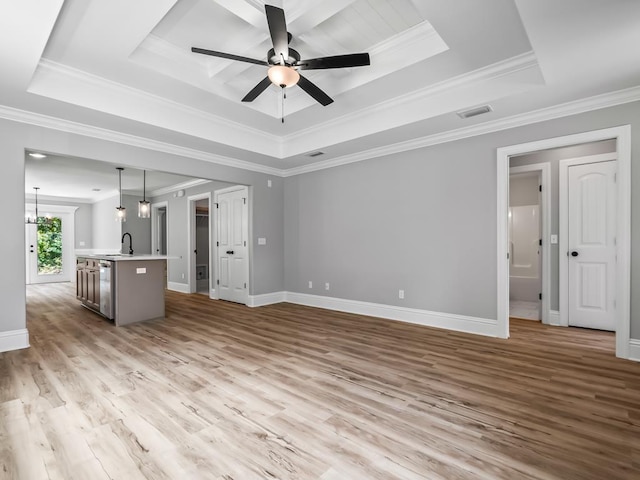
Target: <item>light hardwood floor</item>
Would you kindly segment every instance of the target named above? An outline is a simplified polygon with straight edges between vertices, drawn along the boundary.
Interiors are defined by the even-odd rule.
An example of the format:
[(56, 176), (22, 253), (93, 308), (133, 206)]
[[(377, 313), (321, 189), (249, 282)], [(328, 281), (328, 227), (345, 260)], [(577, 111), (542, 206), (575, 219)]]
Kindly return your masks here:
[(253, 309), (193, 295), (168, 292), (167, 319), (118, 328), (79, 306), (69, 284), (29, 286), (27, 310), (31, 349), (0, 354), (0, 479), (327, 479), (640, 479), (640, 364), (614, 358), (613, 334), (574, 329), (546, 327), (530, 321), (512, 321), (512, 338), (507, 341), (286, 304)]

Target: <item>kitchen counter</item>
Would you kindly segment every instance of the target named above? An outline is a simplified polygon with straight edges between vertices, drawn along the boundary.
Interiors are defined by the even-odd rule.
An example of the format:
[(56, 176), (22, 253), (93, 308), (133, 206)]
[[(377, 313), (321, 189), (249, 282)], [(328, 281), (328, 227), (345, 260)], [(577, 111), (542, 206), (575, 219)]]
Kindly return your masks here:
[(79, 257), (96, 259), (98, 260), (121, 261), (144, 260), (167, 260), (169, 257), (165, 255), (141, 254), (122, 254), (118, 253), (116, 254), (106, 253), (100, 254), (91, 254), (79, 255)]
[(89, 308), (114, 322), (118, 326), (165, 317), (165, 277), (167, 256), (146, 254), (141, 255), (115, 254), (78, 254), (76, 263), (77, 275), (77, 297), (85, 307)]

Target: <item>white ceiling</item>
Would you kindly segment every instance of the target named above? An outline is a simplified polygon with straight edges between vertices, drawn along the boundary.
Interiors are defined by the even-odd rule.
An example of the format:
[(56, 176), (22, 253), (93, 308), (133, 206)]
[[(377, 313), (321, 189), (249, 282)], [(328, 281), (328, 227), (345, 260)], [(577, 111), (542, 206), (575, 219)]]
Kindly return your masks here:
[[(506, 126), (513, 119), (591, 98), (640, 99), (640, 2), (633, 0), (370, 0), (271, 0), (267, 3), (284, 8), (293, 46), (305, 58), (369, 51), (371, 66), (303, 73), (332, 97), (336, 102), (323, 108), (297, 87), (290, 88), (284, 105), (286, 121), (281, 123), (279, 88), (271, 86), (251, 104), (239, 100), (265, 76), (265, 67), (190, 53), (192, 45), (265, 60), (270, 43), (262, 0), (25, 0), (0, 3), (0, 64), (6, 65), (0, 78), (0, 115), (12, 119), (26, 111), (172, 144), (203, 153), (200, 157), (283, 175), (338, 164), (424, 143), (430, 139), (471, 128)], [(490, 103), (493, 112), (463, 121), (456, 111)], [(314, 158), (307, 155), (318, 150), (325, 154)]]

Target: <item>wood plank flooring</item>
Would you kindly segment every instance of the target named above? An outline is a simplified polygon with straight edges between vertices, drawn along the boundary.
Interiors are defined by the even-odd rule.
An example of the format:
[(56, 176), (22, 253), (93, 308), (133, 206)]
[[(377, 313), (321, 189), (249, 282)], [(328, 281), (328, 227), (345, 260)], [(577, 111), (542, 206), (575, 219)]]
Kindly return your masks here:
[(614, 334), (545, 326), (531, 321), (511, 321), (512, 338), (506, 341), (287, 304), (252, 309), (195, 295), (167, 292), (167, 319), (117, 328), (77, 304), (70, 284), (29, 286), (27, 310), (31, 349), (0, 354), (0, 479), (321, 479), (326, 480), (365, 479), (640, 479), (640, 364), (614, 358)]

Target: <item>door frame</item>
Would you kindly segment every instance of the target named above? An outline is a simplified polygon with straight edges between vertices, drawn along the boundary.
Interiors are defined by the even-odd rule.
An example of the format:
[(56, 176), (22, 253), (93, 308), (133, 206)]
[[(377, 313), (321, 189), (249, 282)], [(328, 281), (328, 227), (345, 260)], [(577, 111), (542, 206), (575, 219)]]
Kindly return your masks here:
[[(55, 280), (49, 283), (64, 282), (75, 282), (75, 212), (79, 207), (75, 206), (61, 205), (48, 205), (39, 203), (38, 208), (40, 212), (45, 211), (53, 216), (63, 216), (63, 224), (68, 226), (63, 228), (63, 274), (61, 279)], [(25, 228), (25, 284), (30, 284), (31, 279), (29, 247), (28, 248), (29, 238)], [(35, 211), (35, 203), (25, 203), (25, 212)], [(35, 227), (35, 225), (31, 225), (25, 224), (25, 227)], [(70, 232), (66, 235), (65, 236), (65, 232)]]
[(542, 189), (540, 193), (540, 208), (542, 224), (540, 233), (542, 241), (541, 249), (542, 283), (541, 291), (542, 295), (541, 312), (541, 320), (543, 324), (550, 324), (550, 297), (551, 293), (550, 278), (551, 266), (550, 243), (550, 223), (551, 201), (551, 170), (549, 161), (535, 164), (513, 167), (509, 167), (509, 176), (525, 173), (534, 172), (538, 172), (540, 183)]
[[(569, 326), (568, 309), (569, 286), (568, 281), (568, 264), (564, 259), (563, 252), (568, 252), (569, 248), (568, 241), (568, 235), (569, 231), (568, 222), (568, 205), (569, 201), (568, 180), (568, 168), (571, 166), (580, 165), (610, 161), (617, 161), (617, 154), (613, 152), (560, 160), (559, 165), (559, 262), (559, 322), (561, 326)], [(616, 181), (616, 192), (619, 187)], [(615, 197), (619, 200), (617, 193)], [(616, 275), (616, 279), (620, 278)]]
[[(151, 254), (154, 255), (157, 249), (158, 239), (158, 209), (165, 207), (165, 214), (166, 236), (165, 243), (166, 255), (169, 256), (169, 201), (162, 201), (160, 202), (152, 203), (151, 208)], [(167, 280), (170, 278), (169, 273), (169, 261), (167, 258), (166, 263), (166, 270)]]
[(196, 245), (196, 201), (207, 199), (209, 212), (208, 223), (208, 240), (209, 260), (208, 271), (209, 269), (208, 290), (208, 297), (213, 299), (211, 265), (212, 241), (212, 224), (211, 219), (212, 205), (211, 192), (204, 192), (204, 193), (192, 195), (187, 198), (187, 240), (188, 250), (187, 261), (188, 293), (197, 293), (196, 262), (196, 255), (194, 252)]
[(631, 128), (629, 124), (615, 127), (558, 137), (498, 148), (496, 157), (497, 199), (497, 304), (496, 337), (509, 338), (509, 264), (507, 256), (508, 250), (508, 220), (509, 157), (548, 149), (607, 140), (615, 139), (618, 165), (617, 178), (618, 183), (617, 202), (617, 235), (618, 257), (616, 267), (616, 357), (629, 358), (630, 346), (630, 263), (631, 253), (630, 249), (631, 207)]
[[(214, 205), (216, 206), (215, 213), (213, 245), (212, 245), (215, 277), (217, 277), (219, 267), (218, 263), (218, 238), (219, 216), (217, 213), (218, 201), (218, 195), (223, 194), (230, 193), (235, 191), (242, 190), (247, 194), (247, 215), (246, 219), (247, 239), (247, 260), (245, 270), (245, 276), (247, 280), (247, 292), (245, 305), (249, 305), (251, 297), (251, 290), (253, 282), (251, 277), (252, 249), (252, 226), (253, 222), (252, 217), (253, 213), (252, 208), (252, 189), (245, 185), (237, 185), (220, 189), (214, 191)], [(214, 286), (214, 294), (211, 298), (219, 299), (218, 291)], [(213, 280), (213, 274), (209, 276)], [(214, 216), (210, 216), (210, 222), (213, 217)]]

